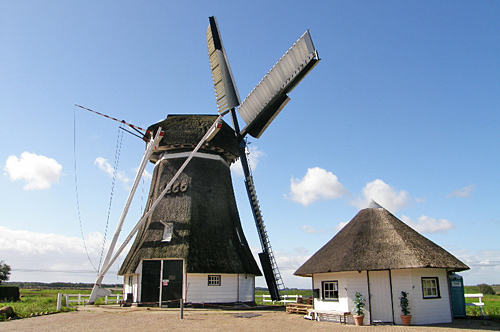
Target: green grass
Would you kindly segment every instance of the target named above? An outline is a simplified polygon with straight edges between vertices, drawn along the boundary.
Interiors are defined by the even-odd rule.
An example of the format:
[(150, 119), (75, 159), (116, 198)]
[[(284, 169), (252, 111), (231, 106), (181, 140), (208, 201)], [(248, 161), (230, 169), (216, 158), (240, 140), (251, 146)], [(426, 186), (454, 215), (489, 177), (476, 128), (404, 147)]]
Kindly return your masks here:
[[(312, 296), (312, 291), (310, 290), (304, 290), (290, 289), (285, 291), (282, 295), (288, 294), (289, 295), (297, 295), (302, 296), (304, 300), (305, 299)], [(255, 299), (257, 304), (260, 305), (273, 305), (271, 302), (262, 303), (262, 295), (269, 295), (269, 291), (264, 291), (256, 290), (255, 293)], [(275, 305), (283, 305), (283, 303), (282, 302), (278, 302), (274, 304)]]
[[(484, 295), (481, 302), (484, 302), (483, 310), (483, 314), (487, 316), (488, 318), (500, 321), (500, 296), (497, 289), (495, 287), (499, 286), (493, 286), (498, 295)], [(479, 307), (471, 306), (466, 306), (466, 312), (467, 316), (474, 316), (479, 317), (481, 316)], [(479, 293), (477, 286), (465, 286), (465, 294)], [(478, 298), (467, 298), (464, 300), (468, 303), (479, 302)]]
[[(42, 290), (20, 289), (21, 301), (15, 302), (0, 302), (0, 307), (8, 306), (12, 307), (17, 317), (22, 318), (30, 317), (32, 315), (47, 313), (67, 312), (76, 310), (76, 304), (72, 302), (70, 307), (65, 307), (65, 301), (63, 297), (61, 310), (57, 311), (57, 293), (70, 294), (90, 294), (91, 290), (66, 289), (46, 290)], [(95, 304), (104, 304), (104, 299), (99, 299)], [(0, 321), (6, 320), (5, 317), (0, 316)]]
[[(15, 302), (8, 302), (0, 303), (0, 307), (8, 306), (12, 307), (17, 317), (22, 318), (30, 317), (32, 315), (36, 315), (42, 313), (53, 313), (57, 312), (57, 291), (42, 291), (20, 290), (21, 296), (21, 301)], [(72, 311), (76, 309), (70, 308), (62, 307), (60, 312)], [(5, 320), (5, 316), (3, 317), (0, 316), (0, 321)]]

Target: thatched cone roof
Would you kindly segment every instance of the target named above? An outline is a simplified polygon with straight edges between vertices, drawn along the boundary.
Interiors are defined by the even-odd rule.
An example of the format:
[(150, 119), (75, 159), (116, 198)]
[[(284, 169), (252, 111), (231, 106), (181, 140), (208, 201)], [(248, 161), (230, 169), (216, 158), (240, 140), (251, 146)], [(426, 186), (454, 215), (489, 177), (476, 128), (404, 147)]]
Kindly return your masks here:
[[(139, 231), (133, 244), (119, 271), (118, 275), (133, 274), (141, 260), (152, 259), (184, 259), (187, 273), (206, 273), (251, 274), (260, 276), (261, 272), (250, 250), (242, 229), (233, 190), (229, 165), (220, 160), (195, 157), (182, 172), (169, 193), (164, 196), (157, 207)], [(167, 157), (186, 150), (193, 141), (196, 146), (198, 135), (203, 135), (216, 117), (210, 116), (184, 116), (169, 117), (162, 124), (162, 128), (174, 128), (178, 133), (166, 134), (160, 146), (169, 148), (164, 150)], [(147, 206), (151, 205), (179, 169), (187, 157), (163, 158), (156, 164), (154, 172)], [(215, 154), (220, 146), (230, 148), (237, 145), (237, 140), (232, 129), (226, 123), (210, 143), (210, 148), (201, 152)], [(173, 224), (173, 234), (170, 242), (161, 241), (165, 227), (161, 221)], [(225, 159), (227, 150), (223, 148), (218, 155)], [(187, 133), (184, 139), (180, 133), (184, 127)], [(221, 141), (217, 136), (225, 138)]]
[(295, 271), (294, 275), (301, 276), (310, 276), (317, 273), (348, 271), (356, 271), (419, 268), (444, 268), (456, 272), (470, 269), (470, 268), (441, 247), (420, 234), (383, 208), (379, 207), (362, 209), (350, 222), (298, 269)]

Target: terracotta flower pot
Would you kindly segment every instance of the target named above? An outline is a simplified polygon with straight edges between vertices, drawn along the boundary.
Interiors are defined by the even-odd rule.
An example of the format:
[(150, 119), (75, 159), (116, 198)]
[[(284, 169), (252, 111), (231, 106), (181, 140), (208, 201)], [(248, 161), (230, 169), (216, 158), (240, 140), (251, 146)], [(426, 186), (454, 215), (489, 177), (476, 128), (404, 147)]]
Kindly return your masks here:
[(363, 322), (364, 316), (362, 315), (353, 315), (354, 321), (355, 321), (355, 325), (360, 326), (364, 325), (363, 324)]
[(410, 315), (401, 315), (402, 322), (403, 326), (409, 326), (411, 321), (412, 316)]

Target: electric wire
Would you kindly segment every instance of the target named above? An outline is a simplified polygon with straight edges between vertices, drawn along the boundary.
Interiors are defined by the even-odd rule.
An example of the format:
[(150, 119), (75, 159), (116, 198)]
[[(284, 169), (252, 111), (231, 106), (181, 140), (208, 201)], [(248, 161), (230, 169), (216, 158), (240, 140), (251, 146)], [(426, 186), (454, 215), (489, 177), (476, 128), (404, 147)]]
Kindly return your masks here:
[(123, 129), (121, 124), (118, 129), (118, 135), (116, 144), (114, 164), (112, 181), (111, 186), (111, 190), (109, 203), (107, 216), (103, 240), (99, 263), (99, 271), (100, 271), (103, 258), (104, 254), (105, 246), (109, 224), (114, 193), (115, 183), (116, 185), (116, 180), (118, 172), (118, 166), (121, 152), (121, 148), (123, 139)]
[(96, 272), (98, 272), (92, 261), (90, 257), (89, 252), (87, 247), (82, 224), (81, 213), (79, 201), (77, 170), (76, 135), (76, 107), (74, 110), (73, 132), (74, 134), (73, 141), (74, 163), (74, 175), (75, 189), (76, 197), (77, 213), (80, 229), (81, 234), (86, 255), (90, 263)]

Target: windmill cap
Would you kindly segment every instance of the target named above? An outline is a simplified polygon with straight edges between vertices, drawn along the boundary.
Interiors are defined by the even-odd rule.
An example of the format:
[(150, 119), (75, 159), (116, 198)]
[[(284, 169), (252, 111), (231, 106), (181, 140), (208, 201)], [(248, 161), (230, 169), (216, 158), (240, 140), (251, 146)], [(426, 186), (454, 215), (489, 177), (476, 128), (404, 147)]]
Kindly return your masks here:
[[(217, 115), (168, 115), (166, 119), (150, 126), (148, 130), (154, 134), (160, 126), (164, 132), (164, 135), (160, 142), (158, 149), (152, 156), (151, 161), (155, 162), (159, 154), (164, 153), (173, 153), (185, 151), (191, 151), (200, 141), (218, 117)], [(210, 141), (206, 141), (202, 146), (200, 150), (206, 153), (216, 154), (221, 156), (230, 162), (236, 159), (238, 155), (238, 142), (234, 130), (226, 123), (222, 121), (222, 126), (215, 136)]]

